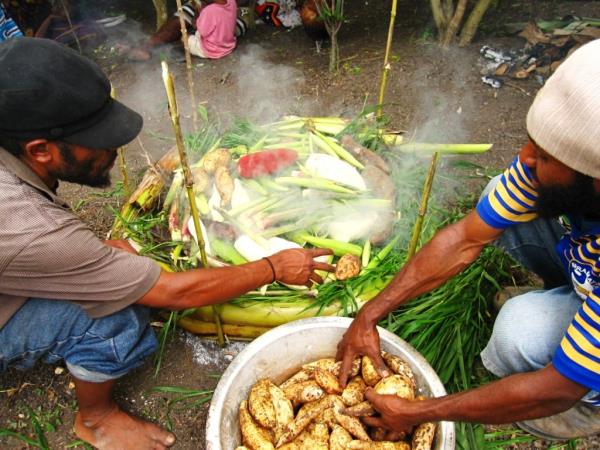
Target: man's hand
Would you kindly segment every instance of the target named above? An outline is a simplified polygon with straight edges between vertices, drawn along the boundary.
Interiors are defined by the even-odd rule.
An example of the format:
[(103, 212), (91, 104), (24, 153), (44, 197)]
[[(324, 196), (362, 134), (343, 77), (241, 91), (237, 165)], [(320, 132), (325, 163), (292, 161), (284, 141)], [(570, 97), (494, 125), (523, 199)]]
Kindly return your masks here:
[(335, 271), (335, 267), (327, 263), (314, 260), (315, 257), (333, 254), (330, 249), (318, 249), (291, 249), (282, 251), (268, 257), (273, 266), (275, 280), (286, 284), (297, 285), (306, 285), (310, 286), (313, 282), (322, 284), (323, 280), (315, 271), (322, 270), (329, 272)]
[(345, 387), (351, 370), (353, 360), (358, 356), (366, 355), (372, 360), (375, 367), (380, 376), (384, 377), (390, 375), (389, 371), (381, 355), (379, 336), (376, 327), (376, 322), (371, 322), (364, 313), (359, 313), (346, 332), (338, 345), (336, 360), (341, 360), (342, 364), (339, 375), (339, 380), (342, 387)]
[(395, 395), (378, 395), (372, 388), (368, 388), (365, 393), (365, 397), (371, 404), (376, 411), (380, 413), (380, 417), (363, 417), (362, 420), (368, 425), (375, 427), (380, 427), (401, 432), (410, 432), (414, 426), (421, 423), (414, 411), (419, 402), (403, 399)]
[(109, 246), (115, 248), (137, 255), (138, 253), (134, 248), (128, 241), (124, 240), (105, 240), (104, 243)]

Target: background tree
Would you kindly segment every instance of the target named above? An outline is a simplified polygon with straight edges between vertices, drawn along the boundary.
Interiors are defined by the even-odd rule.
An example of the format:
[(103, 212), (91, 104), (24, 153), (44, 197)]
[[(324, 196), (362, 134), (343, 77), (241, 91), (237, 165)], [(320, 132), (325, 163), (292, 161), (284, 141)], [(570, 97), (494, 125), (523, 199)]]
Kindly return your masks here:
[[(444, 46), (448, 46), (458, 39), (458, 45), (463, 46), (469, 44), (472, 40), (485, 13), (491, 4), (493, 0), (474, 0), (472, 8), (467, 0), (430, 0), (433, 16), (438, 32), (438, 38), (440, 43)], [(463, 22), (467, 10), (469, 11), (467, 19)]]
[(338, 33), (344, 20), (344, 0), (317, 0), (315, 4), (320, 17), (323, 21), (331, 42), (330, 54), (329, 71), (332, 73), (337, 73), (339, 69), (339, 50), (337, 38)]

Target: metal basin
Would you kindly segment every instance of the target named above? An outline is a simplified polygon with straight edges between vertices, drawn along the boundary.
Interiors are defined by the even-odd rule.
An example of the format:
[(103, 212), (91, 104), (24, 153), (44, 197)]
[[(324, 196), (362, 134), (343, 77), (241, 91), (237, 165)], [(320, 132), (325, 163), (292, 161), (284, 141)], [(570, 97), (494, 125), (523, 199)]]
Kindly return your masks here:
[[(295, 321), (278, 327), (257, 338), (236, 357), (226, 370), (218, 384), (210, 406), (206, 428), (207, 450), (234, 450), (241, 442), (238, 417), (238, 409), (241, 402), (246, 399), (252, 386), (258, 379), (267, 377), (278, 384), (297, 372), (301, 365), (317, 359), (335, 356), (337, 344), (353, 319), (338, 317), (319, 317)], [(437, 397), (447, 395), (445, 390), (437, 375), (423, 357), (409, 344), (386, 330), (378, 328), (382, 350), (399, 356), (406, 360), (413, 370), (419, 387), (419, 394), (429, 397)], [(453, 422), (441, 422), (436, 435), (434, 450), (455, 450), (455, 431)]]

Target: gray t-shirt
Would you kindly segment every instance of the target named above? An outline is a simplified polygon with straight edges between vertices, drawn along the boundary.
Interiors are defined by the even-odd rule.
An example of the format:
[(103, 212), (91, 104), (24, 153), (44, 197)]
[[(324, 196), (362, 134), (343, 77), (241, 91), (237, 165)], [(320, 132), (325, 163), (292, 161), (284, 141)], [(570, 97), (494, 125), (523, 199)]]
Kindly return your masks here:
[(30, 168), (5, 150), (0, 147), (0, 329), (4, 326), (15, 312), (30, 298), (42, 298), (74, 302), (80, 305), (90, 317), (96, 318), (111, 314), (133, 304), (152, 288), (160, 276), (160, 267), (151, 259), (135, 255), (107, 246), (79, 219), (72, 214), (67, 207)]

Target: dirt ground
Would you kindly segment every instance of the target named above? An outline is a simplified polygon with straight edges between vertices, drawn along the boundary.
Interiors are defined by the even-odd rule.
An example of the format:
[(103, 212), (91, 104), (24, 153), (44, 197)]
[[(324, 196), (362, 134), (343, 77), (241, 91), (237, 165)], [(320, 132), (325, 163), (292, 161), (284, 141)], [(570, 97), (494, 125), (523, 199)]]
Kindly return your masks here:
[[(466, 48), (441, 50), (431, 38), (432, 31), (427, 2), (400, 0), (385, 111), (393, 129), (405, 130), (417, 139), (444, 142), (487, 142), (495, 144), (491, 152), (468, 159), (487, 169), (500, 170), (510, 161), (526, 138), (524, 122), (527, 109), (540, 85), (534, 80), (517, 81), (496, 91), (481, 82), (479, 49), (484, 44), (507, 49), (522, 48), (523, 39), (501, 35), (502, 24), (536, 18), (551, 19), (570, 14), (600, 18), (600, 2), (572, 1), (530, 1), (497, 2), (501, 5), (489, 12), (474, 43)], [(247, 117), (258, 122), (273, 120), (284, 114), (355, 116), (364, 105), (376, 104), (389, 18), (390, 1), (347, 0), (347, 21), (340, 34), (341, 73), (334, 77), (328, 73), (328, 47), (317, 53), (314, 45), (301, 28), (286, 31), (265, 25), (258, 26), (241, 39), (235, 53), (219, 61), (194, 60), (194, 76), (197, 98), (213, 117), (225, 125), (235, 116)], [(160, 58), (166, 58), (175, 75), (184, 125), (189, 129), (190, 113), (182, 53), (170, 48), (159, 49), (150, 62), (130, 63), (116, 49), (115, 42), (132, 42), (151, 31), (154, 23), (153, 11), (148, 0), (112, 1), (109, 11), (96, 5), (97, 13), (127, 13), (128, 21), (113, 31), (105, 46), (92, 54), (110, 76), (119, 99), (144, 115), (145, 125), (139, 138), (127, 147), (127, 160), (132, 176), (137, 180), (147, 163), (146, 153), (153, 160), (173, 144), (160, 72)], [(220, 374), (242, 346), (238, 344), (221, 351), (211, 342), (179, 332), (168, 347), (162, 369), (155, 378), (152, 360), (122, 380), (116, 390), (117, 401), (128, 411), (164, 424), (170, 420), (178, 441), (174, 449), (203, 449), (207, 405), (174, 409), (168, 414), (167, 400), (173, 396), (150, 392), (155, 386), (176, 386), (197, 389), (214, 389)], [(60, 367), (40, 365), (26, 372), (12, 370), (0, 374), (0, 429), (11, 429), (35, 439), (33, 416), (37, 417), (51, 449), (81, 448), (71, 430), (75, 407), (75, 399), (69, 375)], [(78, 213), (100, 236), (104, 236), (112, 220), (108, 207), (119, 203), (109, 190), (101, 194), (78, 186), (64, 185), (60, 191)], [(0, 449), (31, 448), (26, 443), (11, 437), (0, 437)], [(598, 441), (579, 440), (576, 448), (600, 448)], [(550, 444), (538, 441), (522, 448), (548, 448)], [(121, 178), (115, 169), (114, 180)]]

